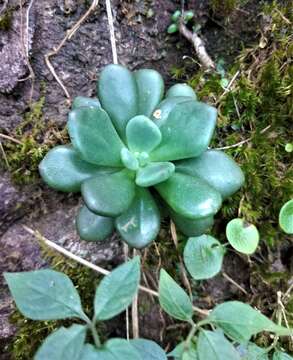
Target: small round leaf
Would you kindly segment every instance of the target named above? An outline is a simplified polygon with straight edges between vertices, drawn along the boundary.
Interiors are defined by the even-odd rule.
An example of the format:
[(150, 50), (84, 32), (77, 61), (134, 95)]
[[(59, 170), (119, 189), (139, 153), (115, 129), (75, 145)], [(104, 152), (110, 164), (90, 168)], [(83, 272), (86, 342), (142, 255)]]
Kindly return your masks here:
[(184, 250), (184, 262), (186, 267), (190, 274), (195, 280), (199, 280), (211, 278), (217, 274), (221, 269), (225, 250), (218, 240), (208, 235), (201, 235), (203, 236), (189, 238)]
[(226, 228), (226, 235), (229, 242), (233, 248), (242, 253), (246, 254), (250, 254), (254, 253), (258, 245), (259, 241), (259, 234), (257, 228), (252, 224), (247, 223), (242, 219), (232, 219), (228, 224)]
[(293, 234), (293, 199), (284, 204), (281, 209), (279, 216), (279, 222), (280, 226), (285, 233), (289, 234)]

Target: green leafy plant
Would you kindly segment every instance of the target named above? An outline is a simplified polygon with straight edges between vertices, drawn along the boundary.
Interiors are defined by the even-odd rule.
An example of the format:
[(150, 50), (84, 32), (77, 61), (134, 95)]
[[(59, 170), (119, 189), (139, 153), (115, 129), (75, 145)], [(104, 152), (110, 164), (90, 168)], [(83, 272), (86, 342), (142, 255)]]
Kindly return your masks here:
[[(166, 271), (162, 269), (160, 274), (159, 289), (159, 299), (161, 307), (172, 317), (189, 323), (191, 327), (189, 334), (186, 340), (177, 345), (173, 351), (168, 354), (169, 357), (182, 360), (221, 360), (225, 359), (234, 360), (246, 359), (248, 360), (257, 359), (268, 360), (268, 354), (273, 348), (262, 349), (250, 341), (253, 336), (265, 331), (277, 334), (279, 336), (284, 336), (292, 334), (292, 330), (276, 324), (251, 306), (238, 301), (228, 301), (217, 306), (207, 315), (205, 319), (195, 323), (193, 319), (194, 315), (192, 302), (187, 294), (172, 278)], [(282, 353), (282, 357), (278, 357), (281, 352), (277, 350), (273, 354), (273, 359), (288, 359), (292, 358), (288, 354)]]
[(194, 16), (194, 12), (190, 10), (189, 11), (185, 11), (182, 16), (182, 12), (179, 10), (177, 10), (172, 14), (171, 19), (172, 23), (169, 26), (167, 30), (168, 33), (171, 34), (178, 32), (179, 28), (179, 23), (181, 19), (182, 18), (184, 23), (186, 24), (190, 22), (193, 18)]
[(216, 123), (216, 109), (197, 100), (196, 96), (192, 88), (185, 84), (175, 84), (167, 92), (163, 101), (164, 85), (161, 75), (156, 71), (147, 69), (139, 70), (133, 73), (119, 65), (107, 65), (102, 72), (98, 84), (99, 100), (79, 97), (74, 100), (72, 110), (69, 115), (68, 129), (72, 145), (58, 146), (49, 151), (39, 166), (41, 176), (48, 185), (60, 191), (75, 192), (81, 191), (85, 205), (79, 212), (76, 223), (80, 238), (91, 241), (102, 241), (116, 228), (123, 239), (132, 247), (143, 248), (156, 238), (160, 228), (160, 213), (157, 200), (161, 201), (180, 231), (188, 236), (202, 235), (213, 223), (213, 216), (220, 208), (223, 200), (238, 190), (245, 180), (241, 170), (235, 162), (223, 152), (208, 149)]
[(285, 203), (282, 207), (279, 214), (279, 222), (280, 226), (285, 233), (289, 234), (293, 234), (293, 199)]
[[(97, 288), (94, 301), (94, 315), (92, 321), (83, 311), (79, 295), (70, 279), (62, 273), (47, 269), (20, 273), (8, 273), (4, 275), (17, 306), (23, 315), (34, 320), (51, 320), (77, 318), (85, 324), (74, 324), (67, 328), (61, 327), (47, 337), (35, 355), (34, 360), (80, 360), (103, 359), (140, 360), (145, 359), (145, 354), (149, 354), (147, 359), (166, 360), (165, 352), (155, 342), (144, 339), (137, 339), (129, 341), (122, 339), (111, 339), (102, 344), (95, 323), (113, 318), (127, 308), (137, 292), (140, 278), (140, 264), (139, 257), (136, 257), (126, 263), (118, 267), (103, 279)], [(89, 329), (95, 344), (86, 343), (86, 335)]]

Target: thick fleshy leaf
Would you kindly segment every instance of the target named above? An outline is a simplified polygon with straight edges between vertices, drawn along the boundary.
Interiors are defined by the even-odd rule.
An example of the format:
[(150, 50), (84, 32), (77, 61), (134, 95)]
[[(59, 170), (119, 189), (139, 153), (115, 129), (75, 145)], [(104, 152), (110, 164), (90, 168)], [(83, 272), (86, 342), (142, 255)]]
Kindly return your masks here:
[(62, 146), (57, 146), (48, 152), (39, 165), (39, 172), (44, 181), (51, 187), (57, 190), (68, 192), (76, 192), (80, 191), (81, 183), (85, 180), (103, 171), (96, 165), (91, 164), (83, 160), (73, 147), (69, 145), (60, 145)]
[(65, 274), (48, 269), (16, 273), (5, 273), (4, 276), (13, 297), (20, 312), (25, 316), (34, 320), (51, 320), (64, 319), (77, 316), (83, 318), (83, 312), (79, 295), (70, 279)]
[(88, 241), (101, 241), (111, 235), (114, 229), (114, 219), (109, 217), (100, 216), (92, 212), (85, 206), (82, 206), (79, 211), (76, 220), (76, 224), (77, 230), (81, 239)]
[(197, 219), (189, 219), (183, 216), (178, 214), (175, 212), (170, 208), (169, 210), (170, 214), (170, 216), (178, 229), (185, 235), (188, 236), (199, 236), (207, 232), (212, 226), (214, 222), (213, 216), (210, 216)]
[(160, 144), (150, 155), (151, 159), (161, 161), (178, 160), (198, 156), (206, 150), (211, 140), (216, 123), (217, 112), (215, 108), (201, 102), (195, 101), (189, 101), (183, 103), (177, 104), (170, 113), (167, 119), (162, 125), (158, 125), (162, 134), (162, 140)]
[(138, 93), (138, 115), (145, 115), (150, 117), (154, 110), (161, 100), (163, 96), (164, 92), (164, 82), (162, 77), (157, 71), (150, 69), (142, 69), (135, 72), (134, 75), (137, 83)]
[(247, 223), (242, 219), (233, 219), (227, 224), (226, 231), (226, 236), (229, 242), (233, 248), (240, 252), (248, 255), (253, 253), (256, 251), (259, 241), (259, 234), (257, 228), (252, 224)]
[(99, 175), (84, 181), (81, 188), (83, 197), (87, 207), (92, 211), (100, 215), (113, 217), (119, 215), (123, 212), (128, 209), (135, 195), (135, 185), (134, 180), (128, 170), (122, 170), (122, 171), (106, 175)]
[(155, 239), (158, 234), (160, 227), (160, 213), (152, 196), (147, 189), (137, 188), (135, 197), (132, 203), (128, 209), (116, 219), (116, 227), (125, 242), (132, 247), (140, 249), (146, 246)]
[(49, 335), (42, 344), (38, 350), (34, 358), (36, 360), (80, 360), (81, 353), (82, 353), (86, 335), (86, 326), (74, 324), (68, 328), (61, 327), (56, 331)]
[(160, 183), (166, 180), (174, 173), (175, 169), (175, 167), (173, 163), (169, 162), (153, 162), (146, 166), (141, 168), (137, 171), (136, 179), (136, 183), (138, 186), (145, 187), (149, 187)]
[(229, 341), (225, 337), (221, 330), (211, 331), (201, 329), (199, 335), (197, 342), (197, 351), (199, 360), (231, 360), (240, 360), (240, 355)]
[(190, 97), (185, 97), (180, 96), (176, 97), (171, 97), (164, 100), (160, 103), (154, 111), (151, 118), (158, 127), (161, 127), (166, 121), (170, 113), (177, 104), (190, 101)]
[(125, 129), (128, 121), (133, 117), (138, 114), (138, 91), (136, 81), (134, 75), (126, 68), (120, 65), (112, 64), (107, 66), (102, 70), (98, 84), (98, 90), (99, 98), (103, 108), (109, 115), (114, 125), (122, 139), (125, 139)]
[(160, 272), (159, 289), (159, 298), (160, 306), (171, 316), (176, 319), (187, 321), (191, 321), (193, 313), (192, 304), (190, 299), (187, 294), (172, 278), (163, 268)]
[(127, 142), (130, 150), (136, 152), (149, 152), (155, 148), (161, 141), (161, 133), (159, 129), (156, 124), (144, 115), (136, 116), (129, 121), (126, 128), (126, 132)]
[(189, 238), (187, 243), (184, 249), (184, 262), (187, 269), (191, 276), (196, 280), (208, 279), (213, 277), (221, 270), (225, 249), (220, 243), (220, 242), (211, 236), (207, 235), (201, 235), (203, 236)]
[(283, 231), (288, 234), (293, 234), (293, 199), (284, 204), (281, 209), (279, 216), (279, 224)]
[(95, 319), (100, 320), (107, 320), (117, 315), (127, 308), (131, 303), (136, 293), (137, 293), (140, 279), (140, 258), (137, 256), (131, 260), (119, 266), (109, 274), (103, 278), (96, 291), (94, 303), (95, 313)]
[(220, 192), (223, 198), (227, 198), (237, 191), (244, 183), (244, 175), (240, 168), (233, 159), (223, 152), (215, 150), (208, 150), (196, 158), (194, 158), (176, 162), (176, 170), (183, 173), (193, 176), (197, 176), (201, 178), (211, 185), (214, 188)]
[(156, 185), (156, 188), (162, 197), (175, 212), (185, 217), (192, 219), (196, 219), (214, 215), (219, 209), (221, 205), (221, 195), (203, 180), (197, 177), (191, 177), (191, 176), (175, 172), (168, 180), (160, 184)]
[(78, 96), (73, 100), (72, 107), (73, 110), (80, 107), (92, 107), (101, 108), (101, 105), (98, 99), (96, 98), (91, 98), (82, 96)]
[(124, 146), (119, 137), (108, 115), (104, 110), (93, 107), (81, 107), (74, 110), (69, 113), (68, 129), (71, 140), (74, 147), (80, 154), (83, 159), (90, 163), (106, 166), (122, 166), (120, 156), (120, 151)]
[(227, 301), (227, 302), (217, 305), (206, 319), (208, 321), (216, 326), (222, 328), (226, 335), (227, 335), (237, 342), (241, 343), (249, 341), (252, 336), (264, 331), (269, 331), (281, 336), (292, 335), (293, 333), (293, 329), (288, 329), (274, 323), (269, 319), (258, 311), (253, 308), (249, 305), (238, 301)]
[(169, 88), (169, 89), (166, 94), (166, 96), (167, 98), (180, 96), (189, 97), (193, 100), (197, 100), (197, 97), (192, 87), (184, 83), (178, 83), (180, 84), (176, 84)]
[(121, 151), (121, 160), (123, 164), (127, 169), (135, 171), (139, 168), (139, 162), (133, 153), (128, 150), (127, 148), (122, 148)]
[(167, 360), (166, 354), (164, 350), (157, 344), (153, 341), (139, 338), (140, 339), (136, 339), (130, 340), (130, 344), (134, 347), (141, 356), (141, 359), (148, 360)]

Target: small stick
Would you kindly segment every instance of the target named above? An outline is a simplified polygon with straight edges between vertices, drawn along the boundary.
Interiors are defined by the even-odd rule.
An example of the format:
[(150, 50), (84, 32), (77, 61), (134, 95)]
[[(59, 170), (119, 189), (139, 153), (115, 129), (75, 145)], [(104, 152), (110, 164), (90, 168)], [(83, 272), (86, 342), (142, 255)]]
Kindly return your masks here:
[(10, 136), (0, 133), (0, 137), (5, 138), (3, 139), (9, 140), (16, 143), (20, 145), (22, 145), (22, 143), (18, 140)]
[(208, 54), (206, 50), (203, 42), (199, 36), (194, 32), (191, 32), (185, 25), (183, 21), (183, 19), (181, 19), (179, 26), (179, 30), (182, 35), (193, 44), (194, 47), (197, 55), (200, 61), (205, 68), (214, 70), (216, 67), (213, 61)]
[(240, 285), (228, 275), (223, 271), (222, 272), (223, 277), (235, 286), (245, 294), (248, 295), (248, 292)]
[(8, 160), (4, 149), (1, 140), (0, 142), (0, 149), (2, 153), (4, 160), (8, 170), (10, 170), (10, 165)]
[[(130, 339), (129, 324), (129, 310), (127, 306), (125, 313), (126, 327), (126, 337), (128, 341)], [(124, 259), (125, 263), (126, 262), (128, 261), (129, 251), (128, 245), (125, 242), (123, 245)]]
[(112, 51), (113, 61), (114, 64), (118, 64), (118, 60), (116, 44), (114, 28), (114, 24), (113, 19), (111, 5), (111, 0), (106, 0), (106, 8), (108, 20), (109, 27), (110, 33), (110, 38)]
[[(43, 242), (48, 246), (67, 257), (72, 259), (81, 264), (103, 275), (107, 275), (111, 272), (82, 258), (74, 254), (57, 244), (41, 235), (38, 231), (35, 231), (27, 226), (23, 224), (23, 228), (30, 234), (34, 236), (39, 240)], [(140, 285), (138, 289), (154, 296), (159, 297), (158, 292), (148, 288)], [(209, 316), (210, 311), (205, 309), (201, 309), (193, 305), (193, 310), (198, 313), (204, 316)]]
[[(139, 338), (139, 328), (138, 309), (138, 293), (134, 296), (132, 304), (132, 337), (135, 339)], [(133, 257), (136, 256), (137, 253), (135, 249), (133, 249)]]
[[(190, 298), (191, 300), (192, 298), (192, 291), (190, 283), (187, 276), (183, 261), (182, 256), (178, 253), (178, 256), (180, 264), (180, 268), (182, 276), (182, 279), (185, 286), (188, 290)], [(176, 227), (173, 221), (171, 220), (170, 224), (171, 236), (175, 246), (176, 250), (178, 251), (178, 239), (176, 229)]]
[(61, 80), (58, 76), (51, 62), (50, 61), (50, 57), (57, 55), (61, 48), (63, 47), (67, 40), (70, 40), (75, 33), (90, 14), (93, 10), (97, 7), (99, 0), (93, 0), (92, 4), (91, 5), (84, 15), (80, 18), (72, 28), (66, 32), (66, 35), (62, 40), (57, 47), (54, 47), (52, 51), (48, 53), (44, 56), (46, 64), (52, 74), (64, 92), (66, 96), (71, 101), (71, 97), (67, 89)]

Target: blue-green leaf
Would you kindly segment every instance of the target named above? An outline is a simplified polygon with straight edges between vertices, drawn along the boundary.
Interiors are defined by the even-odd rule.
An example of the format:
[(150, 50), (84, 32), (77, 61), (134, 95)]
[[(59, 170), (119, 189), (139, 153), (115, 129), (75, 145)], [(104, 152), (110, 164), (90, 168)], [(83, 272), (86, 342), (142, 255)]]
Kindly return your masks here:
[(202, 329), (199, 334), (197, 342), (197, 351), (199, 360), (231, 360), (240, 360), (240, 356), (237, 352), (233, 346), (225, 337), (221, 330), (211, 331), (204, 330)]
[(185, 97), (189, 97), (193, 100), (197, 100), (197, 97), (192, 87), (184, 83), (178, 83), (180, 84), (176, 84), (169, 88), (169, 89), (166, 94), (167, 99), (168, 98), (181, 96)]
[(63, 319), (73, 317), (84, 317), (79, 295), (70, 279), (65, 274), (52, 270), (47, 269), (43, 270), (15, 273), (5, 273), (4, 276), (13, 297), (20, 312), (25, 316), (34, 320), (52, 320)]
[(183, 159), (198, 156), (206, 150), (211, 140), (216, 123), (217, 112), (216, 109), (206, 104), (196, 101), (190, 100), (190, 101), (178, 104), (173, 108), (165, 122), (162, 124), (156, 124), (159, 126), (162, 136), (162, 140), (160, 144), (150, 155), (151, 159), (157, 161), (170, 161)]
[(104, 110), (93, 107), (81, 107), (74, 110), (69, 113), (68, 130), (73, 146), (84, 160), (94, 164), (113, 167), (122, 165), (120, 157), (120, 151), (124, 146), (111, 122), (110, 118)]
[(229, 301), (216, 306), (207, 318), (207, 320), (216, 326), (222, 328), (225, 333), (234, 340), (240, 343), (249, 341), (252, 336), (258, 334), (259, 332), (266, 331), (275, 333), (280, 336), (293, 335), (293, 330), (281, 326), (274, 323), (269, 319), (258, 311), (254, 309), (249, 305), (238, 301)]
[(236, 192), (244, 183), (244, 176), (240, 168), (234, 160), (223, 152), (215, 150), (206, 150), (204, 153), (197, 157), (176, 162), (176, 171), (178, 171), (193, 176), (198, 176), (204, 180), (221, 194), (223, 198), (227, 198)]
[(141, 359), (148, 360), (167, 360), (167, 358), (164, 350), (157, 344), (153, 341), (144, 339), (134, 339), (130, 341), (130, 343), (137, 351), (140, 355)]
[(174, 358), (174, 360), (198, 360), (198, 357), (196, 347), (193, 343), (190, 343), (188, 347), (187, 344), (185, 341), (183, 341), (174, 348), (172, 352), (168, 353), (168, 355), (166, 356)]
[(48, 336), (38, 350), (34, 358), (36, 360), (80, 360), (81, 353), (82, 353), (86, 335), (86, 327), (84, 326), (74, 324), (68, 328), (62, 327)]
[(126, 129), (127, 144), (128, 144), (130, 150), (134, 152), (149, 152), (153, 150), (161, 141), (162, 136), (160, 131), (156, 124), (144, 115), (138, 115), (131, 119), (128, 123)]
[(154, 110), (161, 100), (163, 96), (164, 90), (164, 82), (162, 77), (157, 71), (150, 69), (142, 69), (135, 72), (134, 73), (137, 85), (138, 91), (138, 114), (143, 115), (150, 117)]
[(239, 345), (236, 349), (240, 355), (241, 360), (269, 360), (267, 350), (262, 348), (251, 342), (247, 344)]
[(284, 352), (278, 350), (274, 352), (273, 359), (271, 360), (292, 360), (293, 358), (288, 354)]
[(44, 181), (51, 187), (57, 190), (68, 192), (76, 192), (80, 191), (81, 183), (85, 180), (102, 171), (97, 165), (94, 165), (84, 161), (73, 147), (69, 145), (60, 145), (62, 146), (57, 146), (48, 152), (39, 165), (39, 172)]
[(159, 286), (159, 301), (161, 306), (168, 314), (174, 318), (185, 321), (191, 321), (193, 313), (192, 304), (187, 294), (172, 278), (164, 269), (161, 269), (160, 275)]
[(141, 168), (137, 171), (136, 178), (136, 183), (138, 186), (145, 187), (150, 187), (165, 181), (166, 180), (173, 174), (175, 170), (175, 166), (170, 162), (153, 162)]
[(225, 248), (220, 244), (218, 240), (208, 235), (201, 235), (203, 236), (189, 238), (184, 250), (184, 262), (187, 269), (193, 278), (197, 280), (206, 279), (210, 278), (216, 275), (221, 270)]
[(127, 169), (135, 171), (139, 168), (139, 162), (133, 153), (128, 150), (127, 148), (122, 148), (121, 151), (121, 160), (123, 164)]
[(135, 184), (127, 169), (118, 172), (106, 175), (99, 175), (91, 178), (83, 182), (81, 189), (82, 191), (82, 195), (87, 206), (91, 211), (100, 215), (114, 217), (119, 215), (128, 209), (134, 198), (135, 194)]
[(155, 187), (163, 198), (176, 213), (190, 219), (197, 219), (214, 215), (220, 208), (222, 201), (220, 194), (203, 180), (199, 178), (175, 172), (171, 177), (164, 182), (157, 185)]
[(135, 197), (129, 208), (121, 215), (116, 220), (116, 227), (125, 242), (132, 247), (140, 249), (146, 246), (155, 239), (158, 234), (160, 227), (160, 213), (152, 196), (147, 189), (137, 188)]
[(279, 224), (283, 231), (288, 234), (293, 234), (293, 199), (284, 204), (281, 209), (280, 211), (279, 218)]
[(125, 129), (128, 121), (133, 117), (138, 114), (138, 91), (136, 81), (134, 75), (126, 68), (120, 65), (110, 64), (102, 70), (98, 84), (98, 90), (99, 98), (103, 108), (109, 115), (113, 123), (121, 138), (125, 141)]
[(96, 291), (94, 303), (95, 313), (95, 319), (100, 320), (107, 320), (117, 315), (127, 308), (131, 303), (134, 296), (137, 293), (140, 279), (140, 260), (138, 256), (124, 264), (119, 266), (108, 275), (103, 278)]
[(79, 211), (76, 220), (76, 224), (77, 230), (81, 239), (88, 241), (102, 241), (106, 238), (111, 235), (114, 229), (114, 219), (109, 217), (100, 216), (92, 212), (85, 206), (82, 206)]
[(98, 99), (96, 98), (91, 98), (82, 96), (78, 96), (76, 97), (75, 97), (72, 104), (72, 108), (73, 110), (80, 107), (92, 107), (101, 108), (101, 105)]

